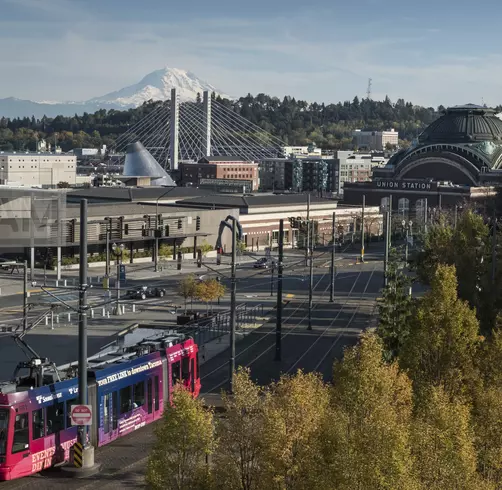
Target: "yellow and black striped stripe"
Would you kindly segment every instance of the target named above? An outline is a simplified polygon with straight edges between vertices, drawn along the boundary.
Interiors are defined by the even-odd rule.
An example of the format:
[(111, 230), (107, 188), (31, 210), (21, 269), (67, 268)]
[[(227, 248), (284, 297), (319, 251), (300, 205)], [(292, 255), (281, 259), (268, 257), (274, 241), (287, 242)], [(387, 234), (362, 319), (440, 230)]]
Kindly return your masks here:
[(83, 456), (83, 446), (80, 442), (76, 442), (73, 447), (73, 456), (74, 466), (78, 468), (82, 468)]

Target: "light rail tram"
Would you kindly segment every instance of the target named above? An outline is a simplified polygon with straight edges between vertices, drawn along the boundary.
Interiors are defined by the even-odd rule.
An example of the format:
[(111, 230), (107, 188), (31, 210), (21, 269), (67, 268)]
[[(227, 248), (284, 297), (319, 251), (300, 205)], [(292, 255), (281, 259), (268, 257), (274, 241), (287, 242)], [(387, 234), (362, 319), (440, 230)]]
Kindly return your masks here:
[[(97, 354), (88, 359), (88, 404), (92, 406), (92, 424), (89, 428), (89, 440), (94, 447), (100, 447), (132, 432), (160, 418), (165, 405), (171, 402), (173, 388), (179, 381), (197, 397), (200, 390), (198, 347), (191, 337), (176, 331), (157, 331), (146, 338), (139, 327), (129, 335), (120, 336)], [(23, 477), (69, 461), (70, 449), (77, 440), (77, 427), (71, 425), (70, 414), (71, 406), (79, 404), (77, 362), (57, 367), (46, 359), (33, 357), (30, 361), (19, 363), (12, 381), (0, 382), (0, 481)]]

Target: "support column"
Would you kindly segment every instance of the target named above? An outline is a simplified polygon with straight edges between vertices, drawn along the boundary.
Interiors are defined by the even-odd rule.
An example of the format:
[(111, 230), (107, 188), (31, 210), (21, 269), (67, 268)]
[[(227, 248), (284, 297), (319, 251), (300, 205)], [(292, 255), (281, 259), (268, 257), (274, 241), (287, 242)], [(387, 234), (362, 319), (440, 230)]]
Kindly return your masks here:
[(130, 260), (130, 264), (133, 264), (133, 255), (134, 251), (133, 242), (130, 242), (129, 249)]
[(177, 260), (177, 247), (176, 238), (173, 243), (173, 260)]
[(197, 236), (194, 236), (193, 254), (193, 258), (196, 259), (197, 257)]
[(211, 99), (209, 91), (203, 91), (203, 121), (205, 130), (203, 137), (203, 152), (204, 156), (211, 156)]
[(179, 102), (177, 92), (174, 87), (171, 91), (170, 125), (170, 170), (178, 170), (179, 137)]
[(57, 271), (57, 280), (60, 281), (61, 279), (61, 275), (62, 255), (62, 251), (60, 246), (58, 246), (57, 249), (57, 267), (56, 265)]

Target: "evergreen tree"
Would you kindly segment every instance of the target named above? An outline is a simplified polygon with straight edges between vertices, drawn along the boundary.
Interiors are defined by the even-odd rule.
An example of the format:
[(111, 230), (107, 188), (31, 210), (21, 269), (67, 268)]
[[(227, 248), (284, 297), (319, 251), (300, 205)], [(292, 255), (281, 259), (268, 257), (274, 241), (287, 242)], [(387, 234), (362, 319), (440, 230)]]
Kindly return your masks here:
[(399, 263), (397, 251), (394, 248), (389, 255), (387, 278), (387, 285), (384, 289), (382, 295), (382, 299), (379, 304), (379, 323), (377, 332), (383, 341), (384, 347), (384, 357), (389, 361), (394, 360), (398, 354), (402, 345), (409, 333), (410, 325), (410, 319), (413, 313), (413, 300), (410, 293), (411, 283), (411, 279), (401, 270), (399, 270)]

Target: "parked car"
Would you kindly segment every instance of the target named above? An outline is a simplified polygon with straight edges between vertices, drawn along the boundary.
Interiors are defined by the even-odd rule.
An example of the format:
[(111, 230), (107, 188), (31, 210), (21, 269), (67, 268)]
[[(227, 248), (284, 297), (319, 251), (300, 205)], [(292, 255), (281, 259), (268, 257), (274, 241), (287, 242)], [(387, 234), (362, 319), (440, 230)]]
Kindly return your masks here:
[(129, 290), (127, 293), (127, 296), (134, 299), (141, 299), (143, 300), (149, 297), (164, 297), (166, 293), (166, 290), (162, 288), (143, 286), (136, 289)]
[(254, 263), (253, 267), (256, 268), (262, 268), (266, 269), (275, 265), (275, 261), (266, 257), (264, 257), (259, 259)]

